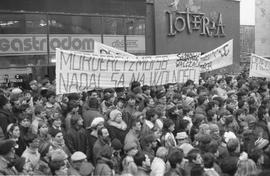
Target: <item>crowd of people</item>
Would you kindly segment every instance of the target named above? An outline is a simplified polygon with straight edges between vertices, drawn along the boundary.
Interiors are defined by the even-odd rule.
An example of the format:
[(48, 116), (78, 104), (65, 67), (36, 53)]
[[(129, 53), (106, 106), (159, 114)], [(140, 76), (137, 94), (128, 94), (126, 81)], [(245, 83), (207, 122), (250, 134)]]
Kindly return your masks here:
[(87, 92), (56, 95), (54, 83), (45, 78), (41, 83), (34, 80), (30, 82), (31, 90), (23, 90), (19, 88), (5, 89), (0, 91), (0, 175), (66, 175), (89, 176), (111, 176), (115, 175), (130, 176), (263, 176), (270, 175), (270, 119), (269, 115), (270, 105), (269, 83), (265, 79), (249, 78), (242, 74), (235, 76), (209, 76), (196, 84), (190, 79), (183, 84), (171, 84), (156, 86), (143, 85), (139, 82), (135, 81), (131, 83), (129, 88), (92, 89)]

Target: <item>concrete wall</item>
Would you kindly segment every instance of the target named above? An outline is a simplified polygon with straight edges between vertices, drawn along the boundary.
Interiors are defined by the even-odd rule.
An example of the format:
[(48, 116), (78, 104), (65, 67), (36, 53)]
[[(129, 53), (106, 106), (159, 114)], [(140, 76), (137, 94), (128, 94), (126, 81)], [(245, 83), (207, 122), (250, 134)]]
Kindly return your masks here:
[[(240, 6), (239, 2), (235, 1), (221, 0), (154, 0), (155, 20), (155, 26), (152, 27), (156, 29), (151, 32), (155, 32), (155, 54), (170, 54), (180, 52), (200, 52), (204, 53), (210, 51), (215, 48), (230, 40), (230, 39), (234, 39), (234, 63), (239, 64), (240, 40)], [(191, 13), (201, 14), (211, 20), (218, 22), (219, 14), (221, 14), (222, 21), (221, 21), (224, 26), (224, 31), (225, 35), (223, 37), (222, 35), (214, 36), (215, 30), (210, 31), (211, 36), (201, 35), (203, 32), (201, 27), (196, 30), (188, 31), (187, 27), (181, 32), (176, 32), (175, 35), (168, 35), (171, 30), (175, 31), (175, 27), (171, 29), (169, 28), (169, 23), (168, 12), (174, 14), (173, 18), (173, 22), (175, 22), (175, 18), (182, 15), (176, 12), (186, 12), (187, 7)], [(179, 23), (176, 26), (176, 28), (182, 28), (182, 21), (178, 20)], [(183, 16), (183, 20), (186, 20), (186, 16)], [(177, 4), (170, 4), (173, 2), (179, 3)], [(190, 23), (192, 28), (193, 23)]]
[(256, 0), (255, 17), (255, 53), (258, 55), (265, 57), (270, 57), (270, 0)]

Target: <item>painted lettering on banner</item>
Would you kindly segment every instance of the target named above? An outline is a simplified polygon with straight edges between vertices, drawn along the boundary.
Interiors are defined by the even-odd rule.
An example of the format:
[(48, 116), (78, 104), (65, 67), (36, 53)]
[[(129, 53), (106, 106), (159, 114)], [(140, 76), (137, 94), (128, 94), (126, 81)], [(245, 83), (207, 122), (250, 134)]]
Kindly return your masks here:
[(254, 54), (251, 55), (250, 65), (250, 69), (249, 76), (252, 77), (261, 77), (270, 78), (270, 60), (259, 56)]
[(200, 60), (201, 72), (205, 72), (214, 70), (228, 66), (233, 64), (233, 40), (231, 40), (229, 41), (217, 48), (209, 52), (202, 55), (201, 54)]
[[(128, 87), (131, 82), (136, 80), (144, 84), (152, 86), (155, 85), (163, 85), (169, 83), (177, 83), (175, 82), (183, 83), (190, 79), (198, 83), (200, 72), (200, 68), (199, 59), (200, 53), (189, 53), (155, 56), (147, 56), (127, 57), (116, 55), (114, 55), (75, 52), (62, 50), (57, 50), (56, 55), (56, 81), (57, 93), (60, 94), (86, 91), (93, 88), (125, 87)], [(183, 63), (184, 59), (187, 63)]]

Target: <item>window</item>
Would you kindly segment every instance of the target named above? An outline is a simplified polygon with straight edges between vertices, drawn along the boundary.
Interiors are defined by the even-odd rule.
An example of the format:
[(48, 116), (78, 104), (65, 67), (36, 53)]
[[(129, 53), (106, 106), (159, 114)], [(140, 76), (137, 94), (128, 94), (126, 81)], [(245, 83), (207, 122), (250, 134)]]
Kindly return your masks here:
[(58, 15), (49, 15), (49, 21), (50, 33), (53, 34), (100, 34), (102, 30), (101, 21), (101, 17), (96, 17), (78, 16)]
[(118, 18), (108, 17), (104, 17), (103, 20), (104, 32), (103, 30), (104, 34), (123, 35), (125, 34), (124, 18)]

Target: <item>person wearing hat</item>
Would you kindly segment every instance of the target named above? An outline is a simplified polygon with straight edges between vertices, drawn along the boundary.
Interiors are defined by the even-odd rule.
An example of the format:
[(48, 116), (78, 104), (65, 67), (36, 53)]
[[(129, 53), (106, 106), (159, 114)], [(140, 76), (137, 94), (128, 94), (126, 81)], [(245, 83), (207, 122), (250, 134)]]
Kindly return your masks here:
[(90, 127), (93, 120), (97, 117), (102, 117), (104, 118), (102, 114), (99, 112), (100, 104), (97, 98), (93, 97), (91, 97), (90, 99), (89, 97), (88, 103), (89, 109), (87, 111), (83, 112), (82, 116), (84, 121), (84, 126), (85, 128), (89, 128)]
[(104, 118), (102, 117), (95, 117), (90, 126), (86, 129), (87, 131), (86, 130), (87, 144), (87, 149), (86, 153), (88, 161), (92, 162), (93, 164), (93, 156), (92, 151), (93, 153), (93, 147), (98, 138), (98, 136), (97, 131), (102, 128), (104, 127)]
[(110, 134), (111, 139), (115, 139), (116, 138), (120, 140), (122, 144), (123, 142), (124, 144), (125, 137), (128, 131), (127, 130), (127, 125), (123, 119), (122, 118), (122, 114), (119, 110), (115, 109), (116, 110), (112, 110), (109, 115), (109, 120), (107, 122), (107, 128)]
[(83, 121), (82, 117), (78, 114), (73, 114), (71, 117), (70, 121), (71, 123), (71, 128), (67, 131), (66, 138), (66, 144), (69, 149), (71, 153), (73, 153), (77, 151), (82, 151), (80, 152), (86, 153), (86, 149), (87, 145), (86, 140), (87, 140), (86, 136), (86, 132), (84, 128), (83, 127)]
[(71, 161), (71, 167), (69, 167), (68, 171), (68, 175), (79, 176), (86, 176), (91, 174), (92, 172), (93, 174), (94, 169), (93, 165), (91, 163), (87, 162), (87, 156), (82, 152), (78, 151), (72, 154), (70, 159)]
[(18, 173), (16, 169), (11, 164), (13, 161), (15, 157), (15, 153), (16, 143), (15, 141), (11, 139), (6, 139), (8, 140), (4, 140), (0, 141), (0, 174), (3, 175), (17, 175)]

